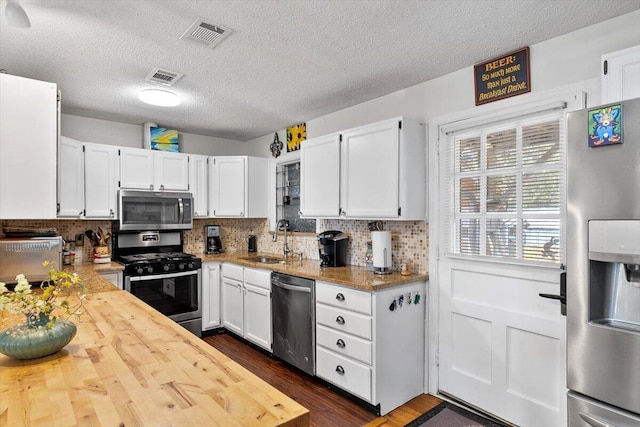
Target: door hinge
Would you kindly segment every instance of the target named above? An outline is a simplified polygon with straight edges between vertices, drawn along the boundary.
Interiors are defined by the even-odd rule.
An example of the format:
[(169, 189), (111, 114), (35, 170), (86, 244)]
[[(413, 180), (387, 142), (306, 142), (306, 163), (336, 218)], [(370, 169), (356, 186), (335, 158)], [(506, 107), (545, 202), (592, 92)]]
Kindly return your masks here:
[(436, 366), (440, 367), (439, 366), (439, 349), (436, 349), (435, 352), (435, 362)]
[(82, 152), (85, 152), (85, 147), (83, 144), (82, 148)]
[(57, 203), (56, 205), (56, 209), (57, 213), (60, 213), (60, 208), (61, 210), (60, 205), (60, 203)]
[(342, 139), (342, 135), (339, 135), (339, 141), (342, 142), (343, 138)]
[(57, 91), (56, 97), (56, 101), (59, 102), (61, 102), (61, 91)]
[(399, 207), (398, 210), (398, 216), (401, 216), (401, 207)]
[(84, 217), (85, 215), (86, 217), (86, 209), (83, 209), (82, 213)]
[(121, 182), (119, 179), (118, 184), (118, 188), (122, 187), (121, 186)]
[(399, 128), (400, 129), (402, 129), (402, 121), (400, 121), (398, 122)]
[(119, 148), (118, 150), (118, 156), (122, 155), (121, 154), (121, 152)]
[(603, 64), (603, 71), (604, 75), (607, 75), (608, 71), (608, 62), (606, 59)]

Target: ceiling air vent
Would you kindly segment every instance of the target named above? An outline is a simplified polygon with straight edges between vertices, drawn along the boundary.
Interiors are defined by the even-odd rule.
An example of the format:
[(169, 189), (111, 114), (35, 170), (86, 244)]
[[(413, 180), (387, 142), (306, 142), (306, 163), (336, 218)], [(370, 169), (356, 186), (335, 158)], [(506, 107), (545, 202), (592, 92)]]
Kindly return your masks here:
[(199, 17), (187, 30), (180, 38), (186, 40), (194, 42), (212, 48), (214, 47), (224, 40), (233, 30), (227, 27), (220, 25), (216, 25), (205, 22)]
[(162, 84), (168, 86), (173, 86), (184, 74), (166, 70), (156, 67), (145, 77), (145, 80), (156, 83)]

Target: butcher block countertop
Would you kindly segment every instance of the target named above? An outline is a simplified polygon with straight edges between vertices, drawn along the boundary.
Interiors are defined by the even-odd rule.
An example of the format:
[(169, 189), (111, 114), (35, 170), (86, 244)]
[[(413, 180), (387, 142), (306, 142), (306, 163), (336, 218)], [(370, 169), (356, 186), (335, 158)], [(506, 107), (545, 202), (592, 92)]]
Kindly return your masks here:
[(228, 262), (249, 267), (265, 269), (311, 279), (329, 282), (367, 291), (374, 291), (419, 281), (427, 281), (429, 278), (428, 274), (417, 274), (413, 273), (405, 276), (397, 272), (386, 275), (377, 275), (363, 267), (357, 266), (350, 266), (321, 268), (319, 260), (304, 259), (301, 263), (295, 256), (290, 257), (286, 263), (276, 263), (270, 264), (255, 262), (244, 259), (250, 257), (271, 257), (282, 258), (281, 256), (267, 253), (230, 252), (219, 254), (195, 254), (205, 262), (210, 261)]
[(77, 336), (58, 353), (42, 358), (23, 361), (12, 359), (0, 354), (0, 426), (6, 426), (204, 426), (309, 426), (309, 411), (177, 324), (128, 293), (117, 289), (98, 275), (108, 267), (95, 269), (90, 263), (70, 267), (78, 273), (89, 290), (81, 317), (72, 319), (78, 328)]

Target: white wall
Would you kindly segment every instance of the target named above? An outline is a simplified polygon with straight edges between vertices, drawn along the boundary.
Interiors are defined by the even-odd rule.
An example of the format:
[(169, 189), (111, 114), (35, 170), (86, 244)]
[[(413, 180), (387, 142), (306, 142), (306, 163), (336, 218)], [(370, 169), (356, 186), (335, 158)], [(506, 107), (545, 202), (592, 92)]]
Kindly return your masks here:
[[(143, 125), (137, 125), (78, 116), (67, 114), (61, 114), (61, 135), (80, 141), (137, 148), (143, 148)], [(181, 152), (192, 154), (215, 155), (245, 155), (247, 143), (239, 141), (179, 132), (180, 146)]]
[[(539, 93), (575, 84), (588, 93), (588, 102), (590, 106), (599, 104), (600, 98), (600, 56), (604, 54), (640, 44), (640, 10), (578, 30), (563, 36), (539, 43), (530, 46), (530, 60), (532, 93)], [(425, 121), (431, 118), (475, 108), (474, 97), (473, 64), (466, 68), (385, 96), (314, 119), (307, 121), (307, 139), (401, 115)], [(265, 151), (273, 139), (273, 133), (248, 142), (248, 149), (256, 153)], [(282, 138), (285, 131), (280, 131), (278, 135)]]

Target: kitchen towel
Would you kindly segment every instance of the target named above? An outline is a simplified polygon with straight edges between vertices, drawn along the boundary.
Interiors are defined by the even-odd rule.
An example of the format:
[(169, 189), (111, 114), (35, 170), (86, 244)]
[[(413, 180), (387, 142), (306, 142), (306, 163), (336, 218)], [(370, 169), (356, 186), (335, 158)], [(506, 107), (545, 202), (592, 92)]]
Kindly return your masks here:
[(391, 233), (388, 231), (371, 231), (373, 258), (373, 264), (374, 268), (385, 268), (390, 269), (392, 265), (391, 246)]

